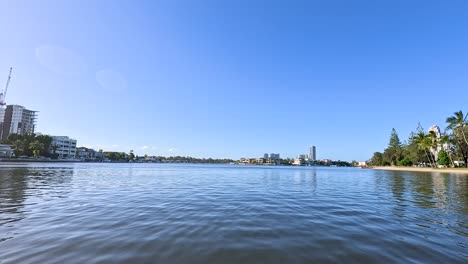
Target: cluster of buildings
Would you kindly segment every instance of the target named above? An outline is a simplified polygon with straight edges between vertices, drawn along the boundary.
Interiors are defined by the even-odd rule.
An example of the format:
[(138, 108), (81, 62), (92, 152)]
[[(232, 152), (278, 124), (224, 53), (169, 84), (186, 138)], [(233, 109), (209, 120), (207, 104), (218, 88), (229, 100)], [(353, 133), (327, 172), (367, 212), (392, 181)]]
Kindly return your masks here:
[(269, 154), (265, 153), (263, 157), (257, 158), (241, 158), (239, 161), (240, 164), (264, 165), (290, 165), (303, 166), (322, 165), (326, 165), (332, 161), (328, 160), (324, 160), (318, 161), (316, 154), (316, 147), (312, 145), (309, 149), (309, 154), (302, 154), (297, 156), (295, 160), (288, 159), (284, 160), (280, 158), (280, 154), (274, 154), (276, 153)]
[[(36, 133), (37, 115), (38, 111), (31, 110), (19, 105), (8, 105), (5, 107), (0, 108), (0, 140), (6, 140), (12, 134), (24, 135), (31, 134), (35, 134), (40, 135), (40, 133)], [(67, 160), (74, 160), (81, 157), (86, 154), (81, 153), (82, 148), (77, 148), (77, 139), (72, 139), (66, 136), (57, 136), (49, 135), (52, 140), (50, 147), (49, 152), (56, 155), (58, 159)], [(2, 144), (0, 144), (0, 157), (9, 158), (14, 157), (14, 152), (11, 146)], [(99, 156), (97, 153), (93, 158)]]
[[(59, 160), (82, 161), (90, 161), (88, 162), (98, 161), (103, 162), (113, 160), (124, 159), (128, 159), (128, 154), (124, 153), (97, 151), (93, 149), (84, 147), (77, 147), (77, 140), (64, 136), (57, 136), (49, 135), (52, 139), (48, 152)], [(35, 134), (40, 135), (40, 133), (36, 133), (37, 111), (27, 109), (19, 105), (9, 105), (4, 108), (0, 108), (0, 140), (6, 140), (10, 134), (24, 135), (29, 134)], [(318, 164), (315, 146), (310, 146), (308, 155), (299, 155), (294, 161), (281, 159), (279, 153), (264, 154), (263, 157), (255, 158), (241, 158), (239, 162), (241, 164), (270, 165), (279, 165), (284, 164), (302, 166), (314, 165)], [(14, 156), (14, 151), (11, 146), (0, 144), (0, 157), (6, 158), (10, 158)], [(140, 157), (134, 160), (137, 162), (157, 162), (154, 157)]]
[[(48, 135), (52, 140), (48, 152), (59, 160), (66, 161), (106, 162), (109, 162), (113, 160), (124, 160), (129, 158), (127, 153), (117, 152), (106, 152), (101, 150), (97, 151), (91, 148), (81, 147), (77, 147), (77, 140), (66, 136), (60, 136)], [(36, 128), (38, 116), (38, 111), (31, 110), (19, 105), (8, 105), (5, 107), (0, 107), (0, 140), (5, 141), (11, 134), (26, 135), (30, 134), (43, 135), (36, 132)], [(10, 158), (14, 157), (14, 150), (11, 145), (0, 144), (0, 158)], [(134, 162), (156, 162), (158, 161), (156, 157), (149, 157), (138, 157)], [(18, 158), (29, 158), (27, 157), (15, 157)]]
[(270, 153), (272, 154), (265, 153), (263, 157), (257, 158), (241, 158), (239, 161), (240, 164), (245, 164), (264, 165), (280, 165), (281, 163), (280, 154), (276, 153)]
[(311, 165), (315, 165), (317, 161), (316, 151), (316, 147), (315, 146), (311, 146), (309, 149), (309, 154), (302, 154), (297, 156), (293, 163), (293, 165), (302, 166)]
[(104, 161), (105, 158), (104, 153), (105, 152), (100, 152), (95, 150), (91, 148), (81, 147), (77, 148), (76, 149), (76, 159), (78, 159), (82, 161)]
[[(22, 106), (18, 105), (9, 105), (5, 107), (0, 107), (0, 140), (2, 141), (7, 139), (10, 134), (17, 134), (22, 135), (34, 133), (36, 124), (37, 116), (37, 111), (29, 110)], [(0, 144), (0, 157), (9, 158), (14, 156), (14, 152), (10, 145)]]

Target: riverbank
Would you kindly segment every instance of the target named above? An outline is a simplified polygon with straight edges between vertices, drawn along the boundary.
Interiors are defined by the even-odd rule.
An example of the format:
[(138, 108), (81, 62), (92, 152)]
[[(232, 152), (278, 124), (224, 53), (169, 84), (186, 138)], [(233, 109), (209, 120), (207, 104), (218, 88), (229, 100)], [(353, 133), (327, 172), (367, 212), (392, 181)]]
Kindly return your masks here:
[(436, 172), (449, 173), (468, 174), (468, 168), (434, 168), (414, 167), (371, 167), (371, 169), (378, 170), (382, 170), (403, 171), (407, 171), (426, 172)]

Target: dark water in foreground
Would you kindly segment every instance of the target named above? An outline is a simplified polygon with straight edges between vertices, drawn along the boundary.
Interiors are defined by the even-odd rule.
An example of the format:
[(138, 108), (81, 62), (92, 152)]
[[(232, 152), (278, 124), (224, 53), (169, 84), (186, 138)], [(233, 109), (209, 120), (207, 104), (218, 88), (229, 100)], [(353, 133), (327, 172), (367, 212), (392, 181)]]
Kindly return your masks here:
[(339, 168), (295, 168), (198, 165), (84, 164), (48, 164), (12, 165), (0, 164), (0, 263), (338, 263), (468, 263), (468, 175), (397, 172)]

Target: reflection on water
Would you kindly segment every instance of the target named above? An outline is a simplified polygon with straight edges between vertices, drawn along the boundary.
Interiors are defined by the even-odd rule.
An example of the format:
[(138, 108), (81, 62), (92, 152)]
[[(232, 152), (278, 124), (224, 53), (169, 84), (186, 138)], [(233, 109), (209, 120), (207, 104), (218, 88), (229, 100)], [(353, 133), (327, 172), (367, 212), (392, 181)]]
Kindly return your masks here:
[[(22, 212), (24, 205), (26, 197), (25, 193), (27, 188), (27, 184), (26, 180), (27, 176), (27, 170), (23, 168), (17, 169), (6, 169), (0, 170), (0, 191), (0, 225), (3, 225), (12, 222), (20, 220), (24, 217)], [(0, 240), (5, 239), (0, 234)]]
[(28, 210), (25, 205), (34, 205), (38, 198), (44, 198), (44, 196), (60, 198), (65, 198), (64, 194), (67, 190), (62, 188), (56, 189), (54, 187), (59, 186), (63, 186), (71, 181), (71, 177), (73, 174), (73, 167), (67, 167), (64, 168), (56, 167), (49, 168), (45, 167), (37, 168), (21, 165), (13, 166), (0, 166), (0, 242), (11, 238), (14, 233), (14, 222), (22, 220), (28, 215)]
[[(452, 232), (468, 237), (467, 228), (468, 200), (466, 199), (468, 196), (467, 181), (468, 175), (450, 174), (436, 172), (432, 173), (412, 173), (397, 171), (389, 171), (392, 193), (395, 200), (395, 216), (407, 218), (409, 216), (414, 215), (414, 223), (424, 228), (447, 228)], [(417, 215), (415, 212), (418, 208), (426, 210), (424, 211), (419, 210)], [(409, 203), (417, 207), (411, 207)], [(446, 217), (451, 214), (454, 217)], [(406, 207), (412, 210), (407, 211)], [(431, 224), (437, 224), (435, 227)]]
[(468, 259), (468, 175), (364, 170), (349, 168), (311, 168), (150, 164), (0, 164), (0, 263), (218, 263), (379, 263), (384, 262), (465, 263)]

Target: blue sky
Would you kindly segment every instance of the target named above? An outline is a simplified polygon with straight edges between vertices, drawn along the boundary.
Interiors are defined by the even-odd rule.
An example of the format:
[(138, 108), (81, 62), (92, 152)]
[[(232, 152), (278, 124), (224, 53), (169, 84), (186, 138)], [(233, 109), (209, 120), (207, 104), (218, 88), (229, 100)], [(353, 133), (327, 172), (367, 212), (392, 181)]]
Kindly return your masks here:
[(79, 140), (78, 144), (109, 150), (134, 151), (139, 154), (174, 155), (188, 155), (198, 157), (254, 157), (273, 152), (288, 158), (307, 152), (309, 145), (316, 145), (318, 158), (366, 160), (376, 151), (385, 148), (392, 128), (396, 128), (403, 140), (420, 123), (427, 128), (434, 124), (444, 127), (445, 118), (458, 110), (468, 111), (468, 1), (197, 1), (193, 0), (149, 1), (20, 1), (1, 1), (0, 18), (0, 82), (6, 81), (9, 66), (15, 67), (7, 100), (8, 104), (19, 104), (39, 111), (38, 131), (55, 135), (67, 135)]

